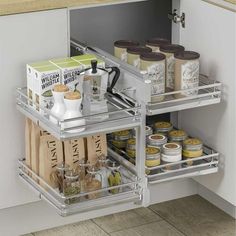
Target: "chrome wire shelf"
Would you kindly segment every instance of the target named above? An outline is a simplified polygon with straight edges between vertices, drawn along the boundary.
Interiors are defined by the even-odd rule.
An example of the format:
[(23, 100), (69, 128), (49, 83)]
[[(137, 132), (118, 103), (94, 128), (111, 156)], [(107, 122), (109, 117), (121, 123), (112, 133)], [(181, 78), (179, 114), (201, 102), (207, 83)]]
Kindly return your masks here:
[[(164, 100), (159, 102), (149, 102), (147, 105), (147, 114), (148, 116), (166, 113), (169, 112), (179, 111), (193, 108), (205, 106), (220, 103), (221, 99), (221, 89), (222, 85), (220, 82), (209, 79), (207, 76), (201, 75), (200, 76), (199, 86), (197, 88), (168, 92), (163, 94), (152, 96), (152, 100), (156, 100), (159, 98), (164, 96)], [(193, 92), (198, 94), (179, 98), (177, 98), (174, 96), (183, 93), (190, 93)]]
[(178, 162), (166, 164), (164, 164), (154, 167), (146, 167), (146, 176), (148, 179), (148, 183), (150, 184), (154, 184), (162, 182), (174, 180), (182, 178), (188, 178), (193, 177), (210, 174), (218, 172), (219, 160), (219, 153), (212, 149), (204, 145), (203, 150), (203, 156), (196, 158), (190, 158), (187, 160), (183, 160)]
[[(132, 99), (130, 99), (125, 95), (119, 94), (119, 96), (109, 93), (106, 94), (107, 103), (108, 111), (106, 112), (93, 114), (93, 115), (84, 116), (71, 119), (60, 120), (54, 116), (53, 118), (57, 121), (55, 125), (50, 119), (50, 110), (39, 106), (40, 112), (33, 108), (37, 105), (33, 106), (32, 107), (33, 101), (27, 97), (27, 88), (25, 87), (23, 88), (17, 88), (17, 107), (24, 115), (32, 120), (44, 129), (60, 140), (74, 139), (79, 137), (83, 137), (99, 133), (108, 133), (114, 131), (138, 127), (141, 123), (140, 119), (141, 115), (140, 111), (141, 107), (138, 103), (134, 104)], [(74, 121), (78, 121), (80, 120), (85, 120), (86, 124), (85, 125), (75, 126), (69, 128), (65, 128), (67, 123)], [(75, 131), (82, 128), (86, 129), (80, 133)], [(107, 117), (104, 119), (99, 119), (100, 116)], [(51, 102), (53, 103), (53, 99)]]
[[(81, 212), (98, 209), (108, 206), (112, 205), (116, 205), (127, 202), (139, 203), (141, 200), (141, 194), (140, 181), (137, 176), (136, 176), (127, 169), (122, 166), (120, 170), (122, 177), (122, 184), (116, 186), (105, 188), (99, 190), (77, 194), (78, 195), (65, 196), (57, 190), (53, 188), (40, 177), (36, 174), (26, 165), (24, 160), (19, 160), (19, 175), (22, 180), (39, 194), (41, 198), (45, 200), (56, 209), (61, 216), (66, 216)], [(109, 192), (109, 191), (117, 189), (119, 193), (113, 194)], [(93, 195), (97, 195), (96, 199), (91, 199), (90, 196)]]

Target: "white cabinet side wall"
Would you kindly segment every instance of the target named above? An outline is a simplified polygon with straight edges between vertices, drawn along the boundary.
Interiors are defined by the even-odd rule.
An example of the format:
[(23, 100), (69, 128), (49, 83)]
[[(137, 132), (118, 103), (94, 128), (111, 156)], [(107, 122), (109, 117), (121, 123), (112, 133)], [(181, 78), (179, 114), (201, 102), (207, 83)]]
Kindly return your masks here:
[(189, 0), (181, 0), (181, 12), (186, 12), (186, 28), (181, 28), (180, 33), (180, 42), (189, 50), (198, 51), (201, 55), (201, 73), (208, 75), (212, 78), (223, 82), (223, 98), (221, 104), (198, 109), (187, 110), (180, 113), (180, 119), (182, 128), (190, 132), (194, 136), (201, 137), (205, 143), (219, 151), (221, 155), (221, 165), (219, 173), (212, 175), (196, 178), (197, 181), (227, 201), (236, 206), (236, 159), (235, 148), (236, 144), (235, 127), (235, 122), (236, 114), (235, 105), (236, 73), (235, 69), (236, 61), (236, 14), (231, 11), (210, 4), (203, 1)]
[(1, 107), (1, 111), (0, 122), (2, 126), (0, 134), (0, 154), (1, 163), (0, 170), (1, 174), (0, 185), (1, 192), (0, 197), (0, 209), (27, 203), (38, 200), (35, 194), (21, 183), (18, 177), (17, 164), (17, 159), (24, 157), (24, 117), (16, 110), (15, 99), (15, 90), (17, 87), (26, 86), (26, 63), (48, 59), (52, 57), (63, 57), (68, 55), (68, 36), (67, 13), (66, 9), (47, 11), (42, 12), (4, 16), (0, 17), (0, 76), (2, 91), (0, 95)]

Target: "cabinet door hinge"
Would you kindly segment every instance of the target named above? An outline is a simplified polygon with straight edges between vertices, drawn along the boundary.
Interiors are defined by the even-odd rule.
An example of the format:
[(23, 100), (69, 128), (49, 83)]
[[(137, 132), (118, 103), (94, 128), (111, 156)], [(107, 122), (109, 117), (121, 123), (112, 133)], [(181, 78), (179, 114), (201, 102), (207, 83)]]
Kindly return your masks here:
[(182, 13), (182, 15), (178, 15), (177, 11), (178, 10), (174, 9), (173, 13), (169, 13), (168, 16), (168, 18), (174, 22), (175, 23), (181, 23), (182, 27), (185, 28), (185, 13)]

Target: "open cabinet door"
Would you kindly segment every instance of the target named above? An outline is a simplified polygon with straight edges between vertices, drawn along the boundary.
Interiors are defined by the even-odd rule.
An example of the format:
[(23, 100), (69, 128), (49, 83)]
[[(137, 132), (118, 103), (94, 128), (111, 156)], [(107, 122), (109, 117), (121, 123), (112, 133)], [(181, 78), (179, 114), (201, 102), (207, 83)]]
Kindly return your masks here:
[(203, 190), (202, 185), (215, 193), (235, 206), (236, 206), (236, 168), (235, 147), (236, 143), (235, 130), (235, 107), (236, 71), (235, 67), (236, 63), (236, 15), (233, 9), (227, 9), (222, 6), (213, 4), (212, 2), (219, 3), (225, 1), (180, 0), (179, 5), (179, 13), (185, 13), (186, 17), (185, 28), (179, 25), (179, 36), (174, 32), (175, 40), (179, 39), (180, 44), (184, 45), (186, 49), (201, 53), (201, 65), (200, 72), (208, 76), (212, 79), (223, 82), (223, 98), (221, 103), (216, 105), (179, 112), (179, 126), (184, 129), (192, 136), (197, 137), (201, 137), (206, 144), (218, 150), (221, 154), (221, 165), (219, 173), (212, 175), (195, 178), (201, 184), (199, 188)]

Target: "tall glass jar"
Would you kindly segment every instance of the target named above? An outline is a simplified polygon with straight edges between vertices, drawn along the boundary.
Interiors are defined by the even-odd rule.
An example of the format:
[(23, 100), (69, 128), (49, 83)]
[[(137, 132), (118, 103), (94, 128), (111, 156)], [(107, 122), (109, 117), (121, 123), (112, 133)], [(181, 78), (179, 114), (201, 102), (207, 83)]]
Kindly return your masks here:
[(99, 171), (102, 177), (102, 188), (107, 188), (109, 186), (108, 181), (109, 172), (108, 165), (108, 161), (109, 161), (106, 157), (105, 155), (100, 155), (102, 156), (98, 157), (98, 165)]
[[(79, 175), (78, 171), (74, 170), (70, 170), (65, 173), (65, 179), (63, 183), (63, 193), (65, 197), (69, 197), (74, 195), (78, 195), (80, 193), (81, 187), (79, 179)], [(67, 205), (68, 204), (72, 204), (78, 202), (79, 198), (77, 197), (73, 198), (71, 198), (66, 200)]]
[[(102, 189), (102, 177), (100, 173), (98, 168), (95, 166), (90, 166), (87, 171), (87, 174), (85, 178), (85, 189), (89, 194), (87, 196), (88, 199), (95, 199), (100, 197), (101, 196), (101, 192), (96, 193), (94, 191)], [(94, 193), (89, 193), (89, 192), (93, 192)]]
[(83, 193), (87, 190), (85, 190), (86, 186), (85, 188), (86, 181), (85, 179), (86, 175), (86, 172), (88, 168), (90, 165), (89, 163), (84, 160), (86, 159), (83, 159), (79, 161), (79, 165), (80, 181), (81, 189), (81, 193)]
[[(118, 186), (122, 184), (122, 176), (120, 170), (120, 164), (114, 161), (109, 161), (108, 164), (108, 168), (110, 169), (110, 173), (108, 177), (109, 188), (110, 187)], [(122, 189), (118, 187), (118, 188), (113, 189), (109, 191), (110, 193), (115, 194), (119, 193), (121, 190)]]

